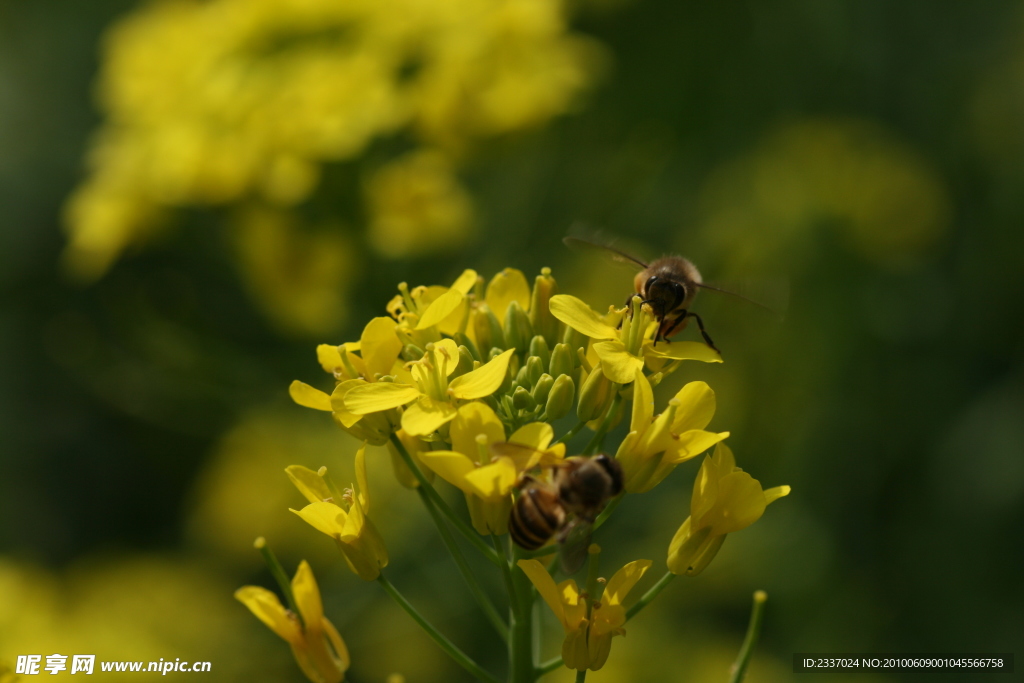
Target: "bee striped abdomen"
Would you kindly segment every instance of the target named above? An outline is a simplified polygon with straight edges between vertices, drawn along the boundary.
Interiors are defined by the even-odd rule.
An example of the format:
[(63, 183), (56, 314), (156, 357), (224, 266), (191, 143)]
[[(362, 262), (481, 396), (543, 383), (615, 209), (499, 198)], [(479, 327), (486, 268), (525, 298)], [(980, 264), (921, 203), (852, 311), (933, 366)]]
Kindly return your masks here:
[(514, 504), (510, 518), (509, 530), (513, 541), (525, 550), (533, 550), (539, 548), (552, 538), (565, 521), (565, 513), (558, 501), (557, 494), (541, 488), (526, 488)]

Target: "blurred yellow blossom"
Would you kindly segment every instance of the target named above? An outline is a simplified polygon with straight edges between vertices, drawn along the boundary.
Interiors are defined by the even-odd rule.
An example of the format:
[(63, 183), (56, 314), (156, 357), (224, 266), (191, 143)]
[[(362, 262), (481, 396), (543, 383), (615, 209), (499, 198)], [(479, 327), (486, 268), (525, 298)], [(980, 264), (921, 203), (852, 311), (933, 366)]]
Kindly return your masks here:
[(235, 591), (235, 597), (247, 607), (253, 614), (290, 645), (297, 663), (309, 680), (315, 683), (340, 683), (350, 664), (349, 654), (343, 640), (331, 622), (324, 616), (320, 592), (309, 564), (303, 559), (291, 583), (294, 598), (300, 614), (296, 615), (282, 605), (277, 595), (259, 586), (245, 586)]
[(790, 493), (790, 486), (780, 486), (762, 490), (760, 483), (735, 465), (735, 459), (730, 449), (720, 442), (712, 456), (706, 457), (695, 481), (691, 503), (691, 513), (673, 537), (668, 550), (668, 568), (675, 574), (697, 575), (706, 567), (718, 552), (727, 534), (747, 528), (762, 516), (768, 504)]
[[(473, 229), (473, 204), (457, 173), (478, 140), (532, 127), (571, 110), (594, 79), (604, 54), (594, 40), (572, 33), (566, 24), (566, 0), (454, 0), (437, 4), (410, 0), (333, 2), (329, 0), (178, 0), (145, 2), (114, 25), (105, 36), (97, 99), (105, 117), (88, 153), (87, 176), (68, 200), (65, 216), (70, 235), (64, 258), (70, 272), (86, 280), (101, 276), (127, 246), (141, 243), (169, 219), (174, 206), (242, 206), (240, 239), (253, 241), (238, 252), (255, 293), (271, 299), (267, 311), (287, 328), (316, 333), (329, 328), (328, 299), (344, 293), (361, 240), (284, 239), (280, 231), (301, 232), (297, 224), (250, 213), (253, 201), (286, 210), (304, 203), (318, 191), (325, 163), (357, 162), (356, 172), (364, 177), (364, 207), (352, 207), (354, 215), (367, 216), (368, 244), (385, 257), (403, 257), (462, 244)], [(405, 154), (360, 162), (373, 140), (400, 135), (407, 141)], [(300, 309), (290, 314), (280, 301), (289, 300)]]

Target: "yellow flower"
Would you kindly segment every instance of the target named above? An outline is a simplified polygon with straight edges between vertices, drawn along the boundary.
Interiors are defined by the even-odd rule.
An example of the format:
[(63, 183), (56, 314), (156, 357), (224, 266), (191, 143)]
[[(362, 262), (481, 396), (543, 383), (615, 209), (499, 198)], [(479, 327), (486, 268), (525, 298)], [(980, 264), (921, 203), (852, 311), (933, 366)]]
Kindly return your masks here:
[(310, 503), (301, 510), (291, 510), (314, 528), (335, 539), (350, 569), (364, 580), (374, 580), (379, 576), (380, 570), (388, 564), (388, 554), (382, 538), (369, 517), (370, 505), (366, 475), (365, 444), (357, 452), (355, 462), (357, 485), (342, 495), (340, 502), (319, 474), (305, 467), (293, 465), (285, 469), (291, 480)]
[(703, 430), (715, 413), (715, 394), (705, 382), (697, 381), (688, 383), (670, 400), (668, 409), (655, 418), (653, 414), (654, 399), (651, 384), (638, 368), (635, 375), (634, 394), (630, 431), (620, 445), (615, 457), (622, 466), (626, 491), (633, 493), (641, 493), (649, 490), (659, 483), (678, 465), (702, 453), (729, 436), (729, 432), (716, 433)]
[(746, 528), (762, 516), (768, 504), (790, 493), (790, 486), (778, 486), (763, 491), (759, 482), (736, 466), (733, 454), (726, 445), (720, 443), (712, 456), (706, 457), (695, 481), (691, 504), (691, 513), (671, 540), (668, 553), (668, 569), (676, 574), (697, 575), (706, 567), (718, 552), (727, 534)]
[(520, 473), (539, 465), (548, 466), (564, 457), (565, 444), (557, 444), (549, 448), (554, 435), (551, 425), (541, 422), (530, 423), (517, 430), (508, 440), (513, 446), (502, 449), (499, 455), (492, 455), (492, 445), (505, 442), (505, 430), (501, 421), (490, 407), (480, 402), (472, 402), (460, 407), (451, 425), (450, 434), (452, 450), (422, 451), (419, 458), (435, 473), (464, 492), (474, 527), (481, 534), (507, 534), (508, 520), (512, 504), (512, 489)]
[(713, 349), (705, 344), (696, 342), (661, 342), (655, 347), (653, 343), (653, 337), (657, 329), (657, 323), (650, 314), (648, 306), (633, 305), (634, 309), (632, 315), (626, 315), (626, 308), (611, 311), (608, 316), (602, 316), (593, 310), (583, 301), (570, 295), (557, 295), (550, 298), (550, 307), (552, 315), (570, 327), (593, 340), (593, 349), (599, 359), (603, 374), (616, 384), (628, 384), (634, 380), (636, 371), (644, 368), (645, 364), (667, 360), (699, 360), (705, 362), (721, 362), (721, 356)]
[(518, 566), (524, 571), (545, 601), (562, 623), (565, 635), (562, 647), (563, 662), (568, 668), (578, 670), (598, 670), (606, 663), (610, 650), (612, 636), (625, 634), (626, 613), (622, 603), (626, 596), (653, 563), (649, 560), (640, 560), (629, 563), (620, 569), (608, 582), (600, 598), (595, 597), (588, 619), (586, 601), (574, 580), (570, 579), (556, 585), (550, 574), (539, 561), (531, 559), (518, 561)]
[(302, 619), (301, 623), (295, 614), (283, 606), (275, 593), (258, 586), (245, 586), (235, 591), (235, 598), (248, 607), (253, 614), (290, 645), (296, 661), (308, 679), (314, 683), (340, 683), (350, 664), (349, 654), (342, 638), (330, 621), (324, 616), (319, 589), (309, 565), (304, 559), (300, 564), (291, 584), (294, 598)]
[(448, 381), (458, 363), (458, 346), (450, 339), (444, 339), (434, 344), (429, 344), (423, 359), (409, 364), (413, 383), (362, 383), (352, 386), (344, 396), (344, 408), (353, 415), (361, 416), (406, 406), (401, 418), (402, 429), (412, 436), (427, 436), (456, 416), (455, 400), (470, 400), (489, 396), (497, 391), (505, 379), (512, 350), (508, 350), (472, 371)]

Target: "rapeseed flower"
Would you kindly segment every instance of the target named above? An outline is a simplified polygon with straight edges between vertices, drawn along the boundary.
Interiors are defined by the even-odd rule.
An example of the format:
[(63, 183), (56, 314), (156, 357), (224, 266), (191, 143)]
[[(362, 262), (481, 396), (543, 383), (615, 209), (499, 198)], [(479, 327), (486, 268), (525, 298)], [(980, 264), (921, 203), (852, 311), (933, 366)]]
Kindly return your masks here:
[(350, 569), (364, 580), (374, 580), (379, 576), (380, 570), (388, 564), (388, 554), (382, 538), (369, 517), (370, 503), (366, 474), (365, 445), (357, 451), (355, 459), (356, 484), (345, 492), (333, 491), (323, 477), (308, 468), (294, 465), (285, 469), (289, 477), (302, 494), (309, 500), (310, 504), (299, 510), (291, 510), (314, 528), (331, 537), (336, 541)]
[(630, 431), (620, 444), (616, 456), (623, 469), (625, 488), (629, 493), (641, 493), (649, 490), (659, 483), (678, 465), (702, 453), (729, 436), (729, 432), (714, 433), (704, 429), (713, 417), (716, 408), (714, 393), (706, 383), (699, 381), (687, 383), (669, 402), (668, 409), (656, 417), (653, 416), (654, 399), (651, 384), (640, 369), (636, 370)]
[(712, 456), (706, 457), (695, 481), (690, 507), (692, 512), (673, 537), (668, 550), (668, 568), (675, 574), (697, 575), (710, 563), (724, 542), (726, 535), (750, 526), (762, 516), (768, 504), (790, 493), (790, 487), (785, 485), (763, 490), (760, 483), (735, 465), (735, 459), (730, 449), (720, 442)]
[(308, 679), (314, 683), (340, 683), (350, 665), (350, 659), (345, 643), (333, 625), (324, 615), (319, 589), (309, 564), (303, 559), (291, 583), (292, 591), (299, 616), (283, 606), (275, 593), (258, 586), (245, 586), (235, 591), (235, 598), (244, 604), (259, 619), (289, 644), (297, 663)]
[(541, 562), (531, 559), (519, 560), (518, 565), (525, 573), (562, 624), (565, 634), (562, 646), (562, 658), (566, 667), (581, 671), (586, 669), (597, 670), (603, 667), (610, 653), (611, 641), (614, 636), (625, 634), (626, 611), (622, 604), (626, 596), (653, 563), (649, 560), (639, 560), (626, 564), (608, 581), (601, 596), (587, 596), (582, 593), (574, 579), (569, 579), (556, 585), (553, 578)]

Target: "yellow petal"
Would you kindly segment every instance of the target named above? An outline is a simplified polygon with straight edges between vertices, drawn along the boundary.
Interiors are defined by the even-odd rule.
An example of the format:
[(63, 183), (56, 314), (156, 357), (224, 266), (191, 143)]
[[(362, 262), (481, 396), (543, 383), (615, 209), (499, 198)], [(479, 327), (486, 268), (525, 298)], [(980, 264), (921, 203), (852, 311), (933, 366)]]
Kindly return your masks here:
[(420, 459), (424, 464), (443, 479), (467, 493), (471, 493), (472, 489), (466, 480), (466, 475), (476, 468), (476, 463), (466, 455), (453, 451), (423, 451), (419, 453)]
[(324, 502), (314, 502), (299, 510), (290, 510), (319, 531), (338, 540), (344, 530), (344, 526), (348, 516), (343, 509), (334, 503)]
[(715, 394), (708, 384), (702, 381), (695, 381), (684, 385), (674, 397), (680, 402), (670, 430), (674, 433), (679, 434), (691, 430), (701, 430), (705, 428), (713, 417), (716, 407)]
[(365, 460), (366, 442), (363, 442), (362, 446), (358, 449), (355, 458), (355, 471), (357, 486), (356, 490), (358, 501), (365, 514), (369, 514), (370, 510), (370, 504)]
[(704, 362), (723, 362), (720, 354), (705, 343), (688, 341), (680, 342), (660, 342), (656, 345), (645, 343), (644, 348), (644, 353), (658, 358), (664, 358), (678, 360), (696, 360)]
[(549, 305), (552, 315), (559, 320), (586, 336), (596, 339), (614, 339), (618, 337), (618, 331), (604, 322), (600, 316), (581, 300), (571, 295), (556, 295), (550, 298)]
[(601, 367), (604, 375), (614, 382), (620, 384), (627, 384), (634, 381), (637, 370), (641, 370), (644, 365), (643, 359), (629, 353), (623, 343), (618, 340), (594, 342), (593, 347), (601, 363)]
[(690, 430), (680, 435), (675, 442), (674, 446), (665, 457), (665, 462), (674, 465), (680, 464), (706, 451), (729, 436), (730, 432), (717, 433), (701, 430)]
[(451, 395), (460, 399), (468, 399), (483, 398), (492, 394), (500, 387), (506, 376), (509, 362), (515, 349), (509, 349), (475, 370), (455, 378), (450, 384), (448, 390)]
[(323, 612), (320, 592), (308, 561), (302, 560), (292, 580), (292, 590), (296, 605), (303, 618), (304, 624), (320, 624), (323, 619)]
[(654, 409), (654, 400), (652, 387), (640, 368), (636, 368), (634, 379), (634, 393), (630, 431), (641, 433), (649, 427), (653, 419)]
[(276, 594), (261, 587), (255, 586), (244, 586), (235, 592), (234, 597), (247, 607), (256, 617), (282, 638), (290, 643), (302, 642), (302, 632), (297, 620), (289, 616)]
[(564, 612), (564, 626), (567, 631), (579, 628), (582, 623), (587, 621), (587, 606), (574, 579), (569, 579), (557, 585)]
[(422, 314), (419, 321), (416, 326), (417, 331), (435, 326), (444, 320), (457, 309), (458, 309), (465, 299), (465, 295), (458, 290), (450, 289), (432, 302)]
[(504, 426), (493, 410), (485, 404), (480, 402), (473, 402), (462, 406), (458, 409), (458, 413), (451, 426), (450, 435), (453, 449), (469, 457), (474, 463), (483, 464), (480, 460), (480, 447), (475, 438), (482, 434), (485, 438), (484, 447), (505, 440)]
[(452, 339), (444, 339), (434, 344), (434, 352), (440, 366), (443, 376), (447, 377), (451, 375), (457, 367), (459, 358), (458, 346)]
[(317, 354), (318, 360), (324, 370), (330, 373), (334, 373), (336, 369), (344, 367), (338, 345), (323, 344), (317, 345)]
[(765, 499), (767, 505), (782, 497), (788, 496), (791, 491), (791, 487), (787, 485), (773, 487), (764, 491)]
[(542, 451), (546, 449), (554, 437), (554, 431), (550, 424), (543, 422), (534, 422), (523, 426), (514, 432), (509, 439), (509, 442), (522, 445)]
[(471, 269), (466, 269), (453, 284), (451, 289), (459, 292), (465, 295), (471, 291), (477, 282), (478, 276), (477, 272)]
[[(713, 506), (716, 502), (718, 490), (718, 478), (715, 466), (714, 456), (709, 456), (704, 458), (695, 480), (691, 500), (691, 517), (696, 520), (700, 520)], [(717, 456), (721, 446), (714, 451)]]
[(716, 504), (705, 516), (702, 523), (711, 525), (713, 535), (720, 535), (740, 530), (752, 524), (763, 515), (766, 505), (766, 499), (759, 482), (743, 471), (736, 471), (722, 478), (719, 482)]
[(377, 382), (353, 387), (344, 395), (344, 407), (354, 415), (363, 415), (378, 412), (405, 405), (420, 396), (420, 391), (416, 387), (386, 382)]
[(454, 406), (448, 403), (437, 401), (427, 396), (421, 396), (416, 402), (406, 408), (402, 415), (401, 426), (411, 436), (426, 436), (431, 434), (444, 424), (450, 421), (455, 417), (457, 412)]
[(303, 496), (311, 503), (325, 501), (332, 498), (332, 494), (323, 479), (314, 470), (298, 465), (292, 465), (285, 469), (289, 478)]
[(540, 562), (534, 559), (522, 559), (516, 563), (532, 582), (549, 607), (564, 625), (564, 608), (561, 597), (561, 592), (549, 573)]
[(351, 413), (347, 408), (344, 401), (345, 397), (350, 390), (357, 386), (362, 386), (367, 384), (364, 380), (358, 379), (352, 379), (338, 384), (331, 396), (331, 404), (335, 419), (339, 421), (345, 427), (351, 427), (360, 420), (363, 416)]
[(608, 582), (601, 600), (602, 605), (621, 605), (626, 596), (653, 563), (649, 560), (637, 560), (629, 563), (622, 567)]
[(465, 475), (465, 481), (474, 494), (488, 501), (496, 501), (509, 496), (518, 476), (515, 464), (511, 458), (501, 457), (492, 463), (475, 469)]
[(332, 410), (330, 396), (324, 392), (300, 381), (294, 380), (289, 387), (289, 393), (293, 401), (299, 405), (310, 408), (329, 412)]
[(362, 357), (366, 366), (367, 379), (373, 379), (377, 374), (388, 375), (403, 346), (395, 331), (397, 326), (395, 321), (387, 317), (375, 317), (364, 328), (360, 340)]
[(342, 673), (350, 667), (350, 656), (345, 643), (334, 626), (328, 619), (324, 618), (322, 622), (322, 628), (339, 660)]
[(588, 668), (590, 664), (586, 625), (584, 623), (581, 628), (577, 628), (567, 633), (563, 641), (561, 653), (565, 666), (571, 669), (580, 670), (584, 670)]
[(509, 304), (513, 301), (517, 301), (525, 312), (529, 309), (531, 293), (530, 288), (524, 275), (521, 271), (513, 268), (506, 268), (501, 272), (495, 275), (487, 286), (485, 300), (488, 305), (498, 318), (501, 321)]

